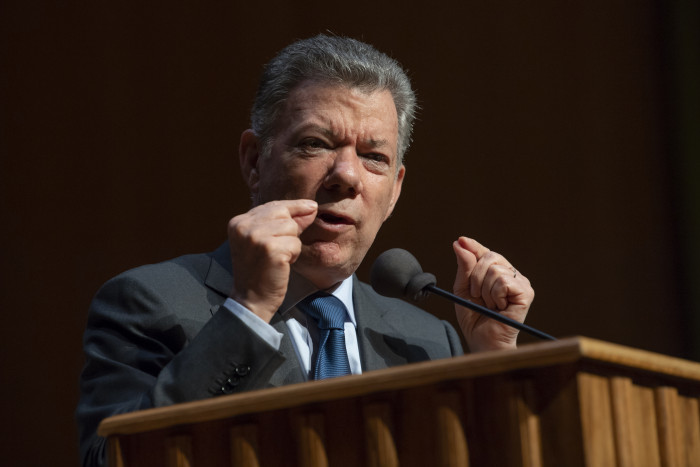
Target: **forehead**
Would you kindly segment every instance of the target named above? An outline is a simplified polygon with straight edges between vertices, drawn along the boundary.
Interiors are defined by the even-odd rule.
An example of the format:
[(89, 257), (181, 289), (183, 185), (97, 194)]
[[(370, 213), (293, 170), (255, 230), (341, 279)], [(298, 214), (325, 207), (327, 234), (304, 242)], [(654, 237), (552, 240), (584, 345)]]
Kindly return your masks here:
[(307, 81), (294, 88), (283, 106), (278, 123), (278, 131), (301, 131), (307, 126), (323, 128), (334, 134), (345, 137), (365, 137), (389, 139), (396, 145), (398, 134), (398, 119), (393, 98), (389, 90), (366, 91), (356, 87)]

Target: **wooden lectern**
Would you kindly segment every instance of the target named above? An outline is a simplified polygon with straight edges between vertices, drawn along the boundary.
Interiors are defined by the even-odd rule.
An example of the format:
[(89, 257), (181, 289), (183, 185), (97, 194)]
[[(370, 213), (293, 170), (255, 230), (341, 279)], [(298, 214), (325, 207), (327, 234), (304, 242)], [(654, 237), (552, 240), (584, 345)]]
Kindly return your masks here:
[(585, 338), (568, 338), (557, 341), (526, 345), (517, 350), (476, 354), (451, 359), (415, 364), (359, 375), (244, 393), (115, 416), (103, 421), (98, 433), (109, 438), (110, 465), (119, 467), (152, 466), (426, 466), (700, 466), (700, 364)]

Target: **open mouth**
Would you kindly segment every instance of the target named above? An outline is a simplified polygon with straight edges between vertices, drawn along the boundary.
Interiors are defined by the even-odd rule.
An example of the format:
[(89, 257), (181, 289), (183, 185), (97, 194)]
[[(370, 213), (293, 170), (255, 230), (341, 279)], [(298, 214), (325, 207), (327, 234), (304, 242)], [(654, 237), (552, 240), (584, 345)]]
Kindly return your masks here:
[(328, 224), (335, 225), (349, 225), (353, 223), (350, 220), (344, 217), (338, 216), (328, 213), (322, 213), (317, 216), (323, 221)]

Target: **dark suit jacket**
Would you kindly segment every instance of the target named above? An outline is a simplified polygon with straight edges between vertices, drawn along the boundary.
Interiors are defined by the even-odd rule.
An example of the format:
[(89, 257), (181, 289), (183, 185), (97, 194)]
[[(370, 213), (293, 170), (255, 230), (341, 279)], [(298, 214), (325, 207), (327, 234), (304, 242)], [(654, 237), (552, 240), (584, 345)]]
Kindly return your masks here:
[[(228, 310), (219, 308), (229, 294), (232, 284), (232, 276), (228, 245), (224, 245), (213, 253), (185, 256), (159, 264), (144, 266), (124, 273), (107, 282), (93, 300), (84, 337), (85, 366), (81, 378), (81, 396), (76, 413), (80, 434), (82, 465), (101, 465), (104, 461), (105, 440), (96, 435), (97, 426), (102, 419), (115, 414), (237, 392), (301, 382), (305, 380), (284, 321), (278, 316), (270, 323), (284, 335), (279, 352), (261, 339)], [(414, 362), (451, 357), (463, 353), (459, 338), (452, 326), (417, 308), (401, 301), (380, 296), (355, 277), (353, 291), (359, 345), (363, 372)]]

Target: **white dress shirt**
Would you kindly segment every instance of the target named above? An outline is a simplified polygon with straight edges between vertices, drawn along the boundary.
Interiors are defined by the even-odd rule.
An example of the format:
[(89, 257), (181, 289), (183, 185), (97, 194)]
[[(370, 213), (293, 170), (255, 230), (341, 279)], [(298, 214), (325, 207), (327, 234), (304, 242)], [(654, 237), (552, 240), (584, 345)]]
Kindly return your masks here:
[[(296, 307), (296, 304), (308, 296), (318, 291), (316, 287), (306, 279), (292, 271), (288, 288), (284, 301), (278, 311), (286, 323), (300, 364), (307, 379), (310, 377), (314, 350), (318, 345), (319, 334), (316, 322)], [(353, 280), (352, 276), (342, 282), (332, 290), (326, 291), (339, 299), (344, 304), (347, 311), (344, 326), (346, 348), (352, 374), (362, 374), (356, 327), (356, 323), (352, 298)], [(279, 351), (283, 334), (245, 307), (229, 297), (222, 305), (233, 313), (263, 339)]]

